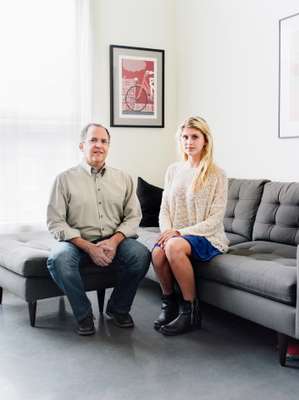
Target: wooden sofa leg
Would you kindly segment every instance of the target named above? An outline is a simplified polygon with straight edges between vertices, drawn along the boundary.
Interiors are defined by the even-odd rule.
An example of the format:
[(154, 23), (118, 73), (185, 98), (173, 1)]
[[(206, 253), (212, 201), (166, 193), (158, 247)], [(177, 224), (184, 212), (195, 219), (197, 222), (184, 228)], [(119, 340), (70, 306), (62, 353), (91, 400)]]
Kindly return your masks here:
[(0, 304), (2, 304), (3, 288), (1, 286), (0, 289)]
[(101, 289), (103, 290), (97, 290), (98, 307), (99, 307), (100, 314), (103, 314), (104, 305), (105, 295), (105, 289)]
[(281, 366), (285, 366), (286, 364), (286, 356), (288, 345), (288, 336), (284, 334), (278, 333), (278, 345), (279, 357), (279, 361)]
[(37, 301), (33, 301), (35, 302), (28, 302), (29, 313), (30, 321), (31, 326), (34, 327), (35, 325), (36, 315)]

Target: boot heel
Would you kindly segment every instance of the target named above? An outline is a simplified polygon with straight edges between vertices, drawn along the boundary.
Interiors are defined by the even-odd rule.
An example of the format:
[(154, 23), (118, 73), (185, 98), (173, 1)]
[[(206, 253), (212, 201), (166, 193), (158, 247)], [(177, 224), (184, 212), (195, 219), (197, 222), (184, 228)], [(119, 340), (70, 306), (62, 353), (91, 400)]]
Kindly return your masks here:
[(202, 314), (199, 307), (199, 303), (197, 299), (192, 303), (191, 319), (191, 323), (195, 330), (196, 329), (200, 329), (202, 326)]

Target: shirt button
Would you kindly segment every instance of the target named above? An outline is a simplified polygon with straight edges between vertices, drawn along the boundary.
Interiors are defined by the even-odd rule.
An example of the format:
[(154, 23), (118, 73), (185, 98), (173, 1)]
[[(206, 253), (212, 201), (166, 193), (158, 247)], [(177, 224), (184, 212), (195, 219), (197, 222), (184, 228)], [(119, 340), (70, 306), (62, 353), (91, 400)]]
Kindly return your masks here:
[(100, 200), (99, 203), (100, 204), (102, 204)]

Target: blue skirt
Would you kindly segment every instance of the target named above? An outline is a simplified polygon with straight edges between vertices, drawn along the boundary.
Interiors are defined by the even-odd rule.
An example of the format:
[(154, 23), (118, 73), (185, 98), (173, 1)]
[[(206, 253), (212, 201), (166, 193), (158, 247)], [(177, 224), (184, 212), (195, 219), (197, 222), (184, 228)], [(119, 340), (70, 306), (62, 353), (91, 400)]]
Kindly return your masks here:
[(188, 241), (191, 247), (191, 256), (194, 261), (209, 261), (214, 257), (218, 255), (222, 254), (219, 250), (212, 245), (205, 237), (194, 235), (183, 235), (179, 237), (181, 237)]
[[(187, 240), (191, 247), (191, 256), (192, 260), (197, 261), (209, 261), (214, 257), (218, 255), (222, 254), (219, 250), (212, 245), (206, 238), (202, 236), (192, 235), (184, 235), (180, 236), (173, 237), (175, 238), (183, 238)], [(154, 247), (158, 246), (159, 247), (158, 243), (156, 243)]]

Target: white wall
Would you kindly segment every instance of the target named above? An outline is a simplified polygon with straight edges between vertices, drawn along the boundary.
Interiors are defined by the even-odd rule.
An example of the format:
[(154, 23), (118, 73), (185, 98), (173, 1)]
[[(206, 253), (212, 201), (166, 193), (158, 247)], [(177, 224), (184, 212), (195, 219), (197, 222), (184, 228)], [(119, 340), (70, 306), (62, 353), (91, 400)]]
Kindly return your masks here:
[(153, 0), (149, 1), (131, 0), (93, 0), (93, 18), (96, 29), (96, 33), (94, 45), (95, 52), (94, 73), (94, 100), (93, 119), (100, 121), (109, 127), (110, 118), (109, 103), (109, 44), (165, 49), (165, 69), (166, 73), (165, 92), (165, 128), (110, 128), (112, 141), (108, 163), (111, 165), (125, 170), (134, 176), (140, 176), (152, 183), (158, 185), (162, 185), (166, 168), (174, 160), (175, 150), (174, 136), (176, 127), (176, 65), (175, 42), (175, 2), (171, 0)]
[(216, 145), (216, 161), (226, 170), (228, 175), (232, 177), (256, 178), (265, 177), (275, 180), (289, 181), (294, 180), (299, 181), (299, 139), (278, 139), (278, 20), (299, 11), (299, 0), (177, 0), (178, 76), (178, 118), (183, 118), (189, 114), (198, 114), (206, 117), (214, 133)]

